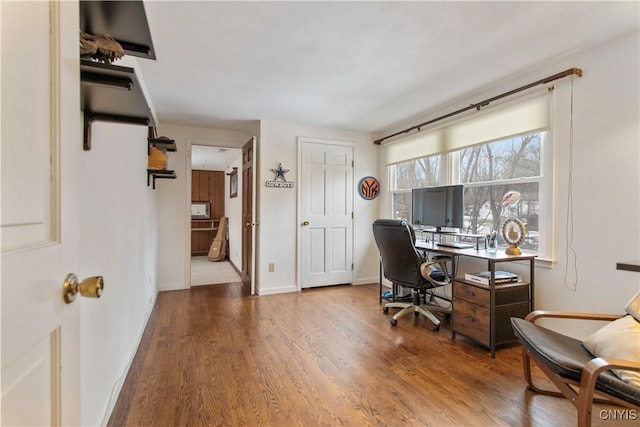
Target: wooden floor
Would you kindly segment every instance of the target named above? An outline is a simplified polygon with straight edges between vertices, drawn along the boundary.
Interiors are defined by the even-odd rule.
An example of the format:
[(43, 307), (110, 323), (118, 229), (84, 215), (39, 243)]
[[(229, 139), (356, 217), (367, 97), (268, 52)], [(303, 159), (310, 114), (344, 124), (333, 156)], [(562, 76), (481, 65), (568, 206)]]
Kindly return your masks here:
[[(448, 322), (444, 322), (439, 332), (433, 332), (426, 318), (402, 317), (394, 328), (378, 303), (377, 285), (345, 286), (310, 289), (299, 293), (254, 297), (242, 295), (240, 284), (197, 287), (190, 290), (160, 293), (140, 346), (109, 422), (110, 426), (530, 426), (571, 426), (576, 424), (576, 411), (565, 399), (536, 395), (527, 391), (522, 377), (520, 348), (517, 344), (500, 348), (495, 359), (491, 359), (488, 351), (459, 336), (452, 341)], [(622, 422), (600, 419), (599, 411), (606, 406), (599, 405), (594, 411), (593, 426), (619, 426)], [(546, 383), (536, 370), (535, 375)]]

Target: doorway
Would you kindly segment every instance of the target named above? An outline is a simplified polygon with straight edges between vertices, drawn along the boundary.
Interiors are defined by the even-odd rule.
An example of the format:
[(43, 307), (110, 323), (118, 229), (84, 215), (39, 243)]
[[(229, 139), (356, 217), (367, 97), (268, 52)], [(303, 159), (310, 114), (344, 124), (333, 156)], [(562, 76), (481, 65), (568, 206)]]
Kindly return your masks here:
[(189, 199), (191, 205), (190, 232), (190, 285), (194, 286), (241, 282), (239, 269), (242, 262), (242, 208), (237, 171), (241, 164), (241, 149), (237, 148), (197, 145), (191, 145), (191, 193)]

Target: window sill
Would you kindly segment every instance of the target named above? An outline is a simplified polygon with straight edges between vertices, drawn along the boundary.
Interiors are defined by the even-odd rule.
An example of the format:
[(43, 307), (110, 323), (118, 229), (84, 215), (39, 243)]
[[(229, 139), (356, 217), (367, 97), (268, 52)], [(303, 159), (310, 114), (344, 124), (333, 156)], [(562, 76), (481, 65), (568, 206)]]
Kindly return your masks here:
[(556, 260), (548, 258), (543, 258), (539, 257), (535, 259), (535, 266), (548, 269), (552, 269), (554, 266), (556, 262)]
[[(542, 268), (551, 269), (553, 268), (556, 262), (556, 260), (550, 258), (539, 256), (537, 256), (534, 260), (534, 266)], [(529, 261), (515, 261), (516, 264), (520, 264), (528, 266), (529, 265)], [(523, 251), (523, 255), (524, 254), (534, 253), (532, 252), (531, 252)]]

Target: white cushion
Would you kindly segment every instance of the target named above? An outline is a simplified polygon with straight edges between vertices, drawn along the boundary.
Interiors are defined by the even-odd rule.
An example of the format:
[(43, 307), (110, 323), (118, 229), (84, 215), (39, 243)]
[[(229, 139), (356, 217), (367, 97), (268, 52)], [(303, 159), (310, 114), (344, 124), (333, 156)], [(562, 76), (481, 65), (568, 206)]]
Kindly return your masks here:
[[(597, 331), (588, 337), (583, 341), (583, 345), (594, 355), (598, 357), (619, 359), (630, 361), (640, 361), (640, 322), (636, 320), (633, 316), (627, 315), (610, 323)], [(640, 386), (640, 372), (616, 369), (612, 372), (625, 381), (635, 385)]]
[(627, 313), (633, 316), (636, 320), (640, 322), (640, 291), (638, 291), (627, 303), (624, 308)]

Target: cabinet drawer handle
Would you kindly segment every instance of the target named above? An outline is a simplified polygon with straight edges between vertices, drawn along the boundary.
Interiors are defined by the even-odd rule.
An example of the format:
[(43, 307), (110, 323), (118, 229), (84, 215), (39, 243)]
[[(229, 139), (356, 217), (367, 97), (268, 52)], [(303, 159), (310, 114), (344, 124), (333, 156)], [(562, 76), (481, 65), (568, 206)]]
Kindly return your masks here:
[(465, 320), (469, 322), (474, 322), (474, 318), (471, 316), (467, 315), (466, 317), (465, 315)]
[(470, 296), (474, 296), (476, 295), (475, 292), (469, 289), (467, 289), (466, 292), (467, 295)]

